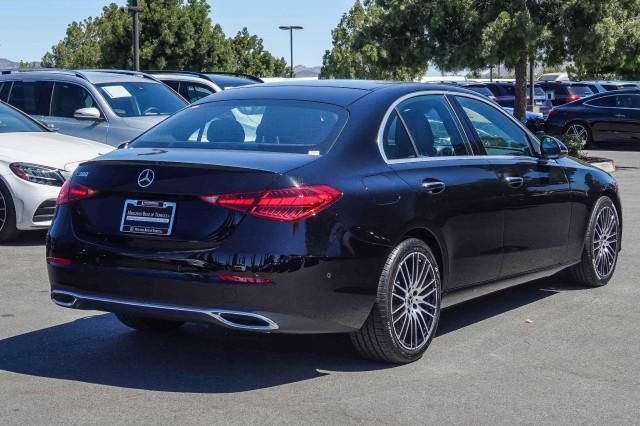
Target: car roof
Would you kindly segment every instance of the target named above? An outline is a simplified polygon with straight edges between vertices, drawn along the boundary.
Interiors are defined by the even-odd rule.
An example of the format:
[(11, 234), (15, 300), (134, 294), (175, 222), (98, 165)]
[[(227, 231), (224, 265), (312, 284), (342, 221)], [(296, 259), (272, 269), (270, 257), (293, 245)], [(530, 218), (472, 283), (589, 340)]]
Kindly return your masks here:
[(42, 70), (33, 69), (35, 70), (6, 70), (2, 72), (0, 79), (16, 79), (11, 77), (17, 77), (22, 80), (35, 80), (39, 79), (54, 80), (63, 76), (65, 80), (70, 80), (80, 82), (84, 81), (93, 84), (127, 82), (138, 82), (145, 77), (147, 82), (155, 82), (155, 80), (143, 73), (129, 71), (111, 70), (85, 70), (81, 69), (77, 70), (56, 69)]
[(393, 91), (393, 95), (399, 97), (414, 92), (424, 91), (457, 92), (477, 94), (461, 87), (455, 85), (427, 83), (380, 81), (364, 80), (314, 80), (302, 81), (296, 80), (243, 86), (220, 92), (213, 96), (197, 101), (192, 105), (203, 104), (225, 100), (268, 99), (299, 100), (321, 102), (346, 107), (361, 98), (371, 93)]

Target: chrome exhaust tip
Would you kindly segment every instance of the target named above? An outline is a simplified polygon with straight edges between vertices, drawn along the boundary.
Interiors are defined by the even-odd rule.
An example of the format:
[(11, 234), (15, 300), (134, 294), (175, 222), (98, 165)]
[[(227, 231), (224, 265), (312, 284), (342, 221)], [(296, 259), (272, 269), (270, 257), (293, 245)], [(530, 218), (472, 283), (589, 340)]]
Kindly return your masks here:
[(236, 311), (220, 310), (219, 311), (211, 312), (210, 315), (224, 325), (231, 328), (243, 330), (256, 331), (273, 331), (279, 328), (277, 324), (272, 320), (262, 315), (252, 313)]
[(59, 306), (69, 308), (74, 307), (78, 299), (74, 296), (70, 294), (65, 292), (56, 291), (51, 294), (51, 298), (54, 303)]

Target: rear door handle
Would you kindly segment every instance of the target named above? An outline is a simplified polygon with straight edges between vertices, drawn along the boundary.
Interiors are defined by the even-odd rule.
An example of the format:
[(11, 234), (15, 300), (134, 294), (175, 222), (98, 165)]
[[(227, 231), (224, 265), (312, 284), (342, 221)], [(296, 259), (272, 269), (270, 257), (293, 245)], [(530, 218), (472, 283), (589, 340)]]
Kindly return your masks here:
[(429, 194), (435, 195), (441, 193), (445, 190), (445, 186), (444, 182), (425, 179), (422, 183), (421, 185), (423, 189), (423, 191)]
[(514, 188), (518, 188), (522, 186), (525, 180), (521, 177), (509, 176), (511, 177), (505, 177), (504, 179), (506, 183), (510, 186)]
[(626, 115), (624, 114), (615, 114), (615, 117), (618, 118), (626, 118)]

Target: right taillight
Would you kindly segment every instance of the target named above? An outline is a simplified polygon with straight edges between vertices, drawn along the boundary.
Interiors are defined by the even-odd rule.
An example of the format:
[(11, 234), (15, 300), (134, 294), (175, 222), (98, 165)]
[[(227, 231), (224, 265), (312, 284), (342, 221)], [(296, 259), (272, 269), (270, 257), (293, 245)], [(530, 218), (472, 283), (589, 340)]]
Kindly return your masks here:
[(86, 186), (82, 184), (74, 182), (69, 178), (63, 185), (58, 196), (56, 204), (60, 205), (75, 201), (92, 197), (96, 195), (97, 191)]
[(316, 186), (302, 186), (269, 190), (262, 192), (254, 192), (200, 196), (202, 200), (209, 203), (266, 219), (290, 222), (300, 220), (314, 215), (326, 208), (342, 196), (341, 192), (329, 186), (323, 185)]

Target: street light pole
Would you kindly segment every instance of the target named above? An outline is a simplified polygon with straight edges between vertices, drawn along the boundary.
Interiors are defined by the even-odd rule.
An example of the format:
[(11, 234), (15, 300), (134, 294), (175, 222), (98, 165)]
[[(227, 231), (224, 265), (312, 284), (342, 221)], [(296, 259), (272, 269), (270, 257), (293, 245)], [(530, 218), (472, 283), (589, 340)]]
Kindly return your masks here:
[(127, 12), (132, 13), (133, 25), (132, 35), (133, 43), (133, 54), (135, 72), (140, 70), (139, 53), (139, 14), (142, 10), (142, 6), (138, 6), (138, 0), (132, 0), (133, 5), (126, 8)]
[(293, 66), (294, 68), (293, 59), (293, 30), (301, 30), (304, 28), (301, 26), (279, 26), (279, 29), (289, 31), (290, 33), (290, 77), (293, 78), (294, 76), (294, 71)]

